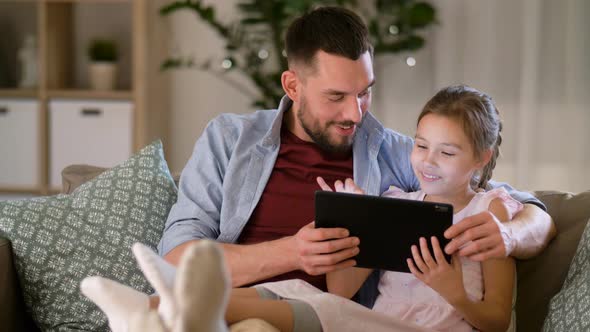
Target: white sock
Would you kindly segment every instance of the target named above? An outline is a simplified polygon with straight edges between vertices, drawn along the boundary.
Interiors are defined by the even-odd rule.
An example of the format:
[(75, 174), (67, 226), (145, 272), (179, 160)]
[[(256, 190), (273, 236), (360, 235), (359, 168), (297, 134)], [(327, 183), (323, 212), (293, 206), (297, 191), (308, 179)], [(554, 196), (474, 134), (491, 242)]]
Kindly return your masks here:
[(176, 268), (158, 255), (148, 247), (140, 243), (135, 243), (132, 248), (134, 254), (143, 273), (160, 297), (160, 302), (158, 306), (158, 312), (167, 328), (171, 328), (173, 323), (176, 310), (173, 291), (176, 273)]
[(220, 332), (227, 331), (227, 326), (224, 318), (229, 296), (230, 278), (226, 268), (222, 251), (213, 241), (201, 240), (193, 245), (189, 246), (183, 255), (180, 262), (174, 290), (178, 312), (178, 317), (174, 328), (175, 332), (197, 331)]
[(151, 310), (149, 311), (143, 311), (134, 313), (130, 318), (129, 323), (129, 332), (166, 332), (168, 331), (164, 326), (162, 321), (156, 310)]
[(80, 287), (83, 294), (95, 303), (107, 316), (110, 328), (114, 332), (124, 332), (128, 331), (128, 318), (135, 312), (149, 309), (149, 302), (148, 295), (142, 293), (132, 288), (111, 280), (96, 276), (84, 278), (81, 283)]

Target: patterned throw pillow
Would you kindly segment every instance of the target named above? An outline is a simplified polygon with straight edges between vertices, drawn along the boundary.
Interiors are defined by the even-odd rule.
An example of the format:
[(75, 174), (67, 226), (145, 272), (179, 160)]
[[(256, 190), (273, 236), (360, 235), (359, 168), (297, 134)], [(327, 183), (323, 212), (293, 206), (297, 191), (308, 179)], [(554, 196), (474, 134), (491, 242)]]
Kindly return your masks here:
[(42, 330), (75, 330), (108, 331), (107, 319), (98, 308), (79, 292), (80, 281), (87, 276), (98, 275), (112, 279), (146, 293), (153, 292), (137, 266), (130, 249), (133, 243), (140, 242), (155, 248), (160, 239), (169, 210), (176, 199), (176, 188), (163, 155), (162, 144), (158, 141), (148, 146), (122, 164), (106, 171), (93, 180), (86, 183), (70, 194), (16, 201), (0, 202), (0, 232), (11, 240), (17, 272), (23, 288), (25, 303), (34, 320)]
[(551, 300), (549, 306), (549, 312), (544, 323), (543, 331), (590, 331), (590, 227), (588, 222), (579, 242), (578, 247), (570, 266), (566, 279), (562, 288)]

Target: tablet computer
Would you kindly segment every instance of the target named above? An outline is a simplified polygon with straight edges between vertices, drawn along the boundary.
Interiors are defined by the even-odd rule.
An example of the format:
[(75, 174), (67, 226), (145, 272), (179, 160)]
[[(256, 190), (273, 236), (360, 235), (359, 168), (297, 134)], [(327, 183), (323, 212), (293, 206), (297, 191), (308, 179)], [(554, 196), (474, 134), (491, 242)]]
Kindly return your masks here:
[[(444, 231), (452, 225), (453, 215), (453, 207), (449, 204), (437, 203), (403, 199), (324, 191), (323, 191), (315, 191), (315, 218), (316, 228), (340, 227), (348, 229), (351, 236), (360, 237), (359, 253), (355, 258), (358, 267), (379, 269), (402, 272), (410, 272), (406, 262), (406, 258), (412, 258), (411, 245), (419, 245), (419, 238), (424, 237), (428, 240), (429, 248), (433, 256), (430, 237), (437, 236), (442, 249), (449, 241), (443, 235)], [(450, 263), (450, 256), (445, 254), (446, 259)]]

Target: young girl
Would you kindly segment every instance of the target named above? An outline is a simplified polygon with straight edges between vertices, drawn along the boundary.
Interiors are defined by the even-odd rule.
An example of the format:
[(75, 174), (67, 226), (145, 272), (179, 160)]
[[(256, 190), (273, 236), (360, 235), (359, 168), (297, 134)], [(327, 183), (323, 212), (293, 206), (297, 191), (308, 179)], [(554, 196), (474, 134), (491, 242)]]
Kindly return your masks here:
[[(373, 270), (360, 268), (348, 268), (327, 274), (328, 293), (324, 293), (301, 280), (290, 280), (259, 285), (255, 289), (233, 289), (224, 318), (229, 324), (251, 318), (261, 318), (283, 331), (429, 331), (433, 330), (456, 331), (506, 331), (510, 322), (515, 267), (511, 258), (489, 260), (479, 263), (455, 255), (450, 263), (445, 260), (439, 243), (435, 237), (429, 239), (420, 238), (411, 249), (412, 255), (407, 261), (411, 274), (387, 271), (381, 273), (378, 297), (372, 311), (349, 300), (357, 291)], [(501, 125), (498, 112), (490, 97), (465, 85), (442, 89), (425, 106), (418, 119), (415, 143), (411, 156), (412, 167), (421, 184), (422, 191), (406, 193), (392, 186), (383, 196), (446, 203), (454, 207), (454, 222), (483, 211), (491, 212), (501, 221), (508, 221), (523, 206), (513, 199), (501, 188), (486, 192), (480, 191), (491, 177), (499, 152)], [(175, 301), (186, 302), (183, 297), (192, 299), (192, 305), (204, 307), (211, 299), (204, 299), (203, 290), (193, 292), (195, 281), (185, 276), (199, 273), (194, 264), (181, 264), (178, 274), (185, 275), (176, 286), (178, 297)], [(214, 246), (202, 245), (203, 249), (192, 250), (201, 256), (218, 257), (217, 263), (207, 270), (208, 282), (226, 279), (222, 256)], [(337, 191), (363, 193), (350, 178), (343, 182), (337, 181), (334, 186)], [(163, 317), (167, 327), (180, 326), (169, 317), (183, 321), (191, 321), (189, 313), (177, 313)], [(225, 301), (217, 301), (220, 305), (219, 312), (207, 326), (224, 326), (219, 321), (225, 307)], [(160, 295), (172, 286), (155, 285), (150, 274), (146, 274)], [(153, 255), (150, 265), (160, 258), (154, 254), (144, 251), (144, 257)], [(319, 177), (318, 182), (325, 191), (332, 189)], [(146, 272), (144, 258), (136, 253), (142, 269)], [(191, 326), (203, 326), (203, 316)], [(431, 241), (433, 252), (428, 249), (427, 241)], [(218, 292), (221, 299), (225, 298), (225, 292)]]

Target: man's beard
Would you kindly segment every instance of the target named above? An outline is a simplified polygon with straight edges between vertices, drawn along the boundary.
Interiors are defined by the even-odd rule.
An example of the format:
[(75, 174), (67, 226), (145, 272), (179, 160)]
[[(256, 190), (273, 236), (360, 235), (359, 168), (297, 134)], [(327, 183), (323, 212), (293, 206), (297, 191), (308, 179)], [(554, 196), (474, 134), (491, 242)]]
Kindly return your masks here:
[[(356, 129), (351, 140), (349, 141), (345, 140), (340, 143), (335, 143), (330, 140), (330, 136), (328, 132), (328, 128), (333, 125), (352, 126), (356, 125), (353, 121), (338, 122), (328, 122), (324, 128), (321, 128), (318, 122), (313, 119), (306, 119), (307, 111), (307, 104), (305, 98), (302, 98), (300, 108), (297, 116), (300, 124), (306, 133), (319, 147), (325, 151), (333, 153), (346, 153), (350, 151), (357, 132)], [(357, 130), (362, 122), (357, 125)], [(314, 123), (306, 123), (309, 120)]]

